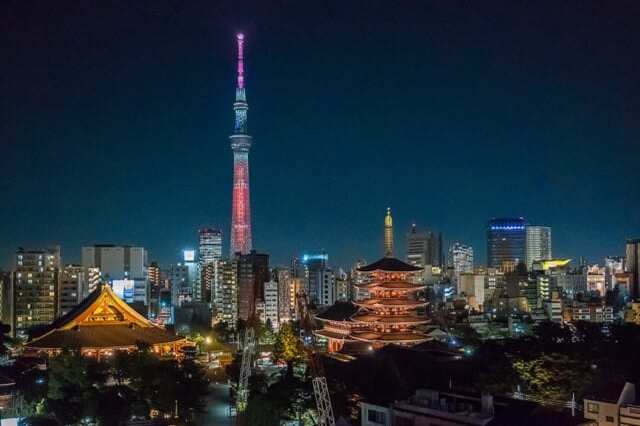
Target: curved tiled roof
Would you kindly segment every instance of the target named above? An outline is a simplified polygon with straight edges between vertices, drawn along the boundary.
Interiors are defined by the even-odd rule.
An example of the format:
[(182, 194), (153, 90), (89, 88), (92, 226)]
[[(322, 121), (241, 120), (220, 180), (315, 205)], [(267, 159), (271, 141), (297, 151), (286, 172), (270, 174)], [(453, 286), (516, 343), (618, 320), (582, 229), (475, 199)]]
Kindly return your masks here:
[(383, 282), (376, 281), (363, 284), (358, 284), (358, 287), (375, 288), (379, 288), (391, 290), (398, 289), (398, 290), (417, 291), (426, 287), (424, 285), (416, 284), (404, 281), (385, 281)]
[(139, 327), (123, 325), (92, 325), (63, 330), (58, 329), (51, 332), (26, 344), (26, 348), (39, 349), (74, 348), (114, 348), (135, 347), (139, 341), (151, 345), (166, 343), (172, 343), (184, 340), (184, 337), (172, 334), (159, 327)]
[(356, 269), (361, 272), (370, 272), (378, 270), (392, 272), (414, 272), (422, 270), (423, 268), (414, 266), (406, 263), (396, 258), (390, 257), (385, 257), (371, 264)]
[(427, 318), (414, 315), (400, 315), (396, 316), (388, 315), (363, 314), (361, 315), (355, 315), (350, 319), (355, 322), (373, 323), (388, 324), (422, 324), (430, 322)]
[(352, 332), (351, 337), (357, 340), (368, 341), (374, 341), (387, 343), (391, 343), (395, 342), (400, 343), (414, 343), (428, 340), (427, 336), (421, 333), (405, 332), (394, 332), (384, 333), (368, 331), (361, 332)]
[(359, 308), (353, 304), (349, 302), (337, 302), (325, 310), (317, 314), (316, 317), (318, 320), (333, 321), (345, 321), (347, 320), (358, 311)]
[(382, 306), (395, 306), (400, 307), (404, 306), (409, 307), (417, 307), (426, 305), (427, 303), (423, 301), (404, 298), (389, 298), (385, 299), (368, 299), (361, 301), (355, 302), (353, 303), (363, 307)]

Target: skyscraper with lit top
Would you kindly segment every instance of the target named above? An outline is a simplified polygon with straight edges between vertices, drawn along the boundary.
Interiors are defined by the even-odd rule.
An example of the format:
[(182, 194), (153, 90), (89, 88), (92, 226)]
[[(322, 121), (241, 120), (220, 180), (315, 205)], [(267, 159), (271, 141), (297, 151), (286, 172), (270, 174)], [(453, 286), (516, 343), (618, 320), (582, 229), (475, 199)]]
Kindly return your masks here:
[(232, 216), (230, 243), (230, 252), (232, 257), (237, 253), (248, 254), (252, 248), (249, 165), (249, 153), (252, 138), (248, 135), (247, 124), (247, 117), (248, 107), (244, 84), (244, 56), (243, 52), (244, 40), (244, 35), (240, 33), (236, 35), (238, 54), (236, 98), (234, 104), (235, 119), (234, 132), (230, 137), (234, 160)]

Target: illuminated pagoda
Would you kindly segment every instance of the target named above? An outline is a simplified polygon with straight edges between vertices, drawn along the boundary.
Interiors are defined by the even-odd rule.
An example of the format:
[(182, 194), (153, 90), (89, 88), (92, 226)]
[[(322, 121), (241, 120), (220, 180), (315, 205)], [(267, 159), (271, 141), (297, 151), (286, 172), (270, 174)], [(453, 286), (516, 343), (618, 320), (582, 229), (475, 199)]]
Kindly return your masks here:
[(148, 345), (153, 352), (162, 355), (176, 355), (186, 342), (184, 337), (173, 334), (161, 327), (152, 323), (119, 298), (108, 285), (102, 285), (69, 312), (52, 323), (38, 336), (25, 344), (25, 354), (38, 354), (54, 355), (66, 348), (80, 351), (83, 355), (101, 357), (112, 355), (116, 351), (135, 351), (140, 344)]
[(385, 219), (384, 245), (385, 257), (371, 264), (358, 268), (358, 271), (366, 275), (364, 283), (356, 285), (370, 295), (362, 300), (352, 302), (352, 309), (344, 303), (335, 305), (315, 317), (323, 323), (323, 328), (315, 333), (327, 339), (329, 352), (341, 351), (345, 342), (365, 342), (369, 350), (376, 349), (388, 344), (394, 344), (410, 346), (426, 341), (428, 337), (414, 328), (429, 322), (426, 317), (418, 316), (416, 312), (418, 308), (426, 306), (426, 302), (417, 297), (417, 292), (424, 287), (414, 283), (413, 276), (423, 269), (406, 263), (393, 257), (393, 227), (390, 209), (388, 209)]

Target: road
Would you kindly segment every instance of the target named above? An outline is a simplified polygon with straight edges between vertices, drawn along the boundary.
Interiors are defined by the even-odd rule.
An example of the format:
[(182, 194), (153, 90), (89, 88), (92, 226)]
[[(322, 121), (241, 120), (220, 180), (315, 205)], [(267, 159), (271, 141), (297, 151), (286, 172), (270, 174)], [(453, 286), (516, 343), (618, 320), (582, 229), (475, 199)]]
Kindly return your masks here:
[(226, 384), (219, 384), (213, 383), (210, 387), (210, 392), (207, 398), (207, 405), (205, 409), (205, 413), (199, 415), (195, 424), (202, 426), (231, 426), (232, 422), (229, 416), (229, 386)]

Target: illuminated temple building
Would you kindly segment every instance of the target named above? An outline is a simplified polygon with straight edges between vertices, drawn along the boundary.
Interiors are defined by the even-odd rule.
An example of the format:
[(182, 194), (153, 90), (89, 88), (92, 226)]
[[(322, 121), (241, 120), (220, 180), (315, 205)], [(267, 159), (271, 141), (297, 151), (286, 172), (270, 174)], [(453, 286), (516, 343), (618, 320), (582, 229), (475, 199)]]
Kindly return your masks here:
[(174, 334), (152, 323), (119, 298), (108, 285), (103, 285), (90, 294), (87, 298), (65, 315), (56, 320), (38, 335), (25, 345), (25, 353), (36, 355), (42, 354), (54, 355), (66, 348), (80, 350), (83, 355), (100, 357), (112, 355), (116, 351), (135, 351), (140, 344), (148, 345), (153, 352), (159, 354), (178, 354), (180, 349), (186, 342), (185, 338)]
[(357, 287), (369, 296), (365, 299), (348, 303), (338, 303), (315, 317), (323, 324), (323, 328), (315, 332), (317, 336), (328, 340), (328, 352), (337, 352), (342, 350), (346, 342), (365, 344), (368, 350), (376, 349), (388, 344), (413, 345), (429, 340), (426, 335), (416, 330), (417, 326), (428, 323), (428, 318), (416, 314), (417, 309), (425, 306), (426, 302), (417, 297), (417, 292), (424, 287), (414, 283), (413, 276), (420, 272), (422, 268), (411, 265), (392, 257), (393, 245), (392, 221), (389, 209), (385, 221), (385, 257), (371, 264), (358, 268), (367, 278)]

